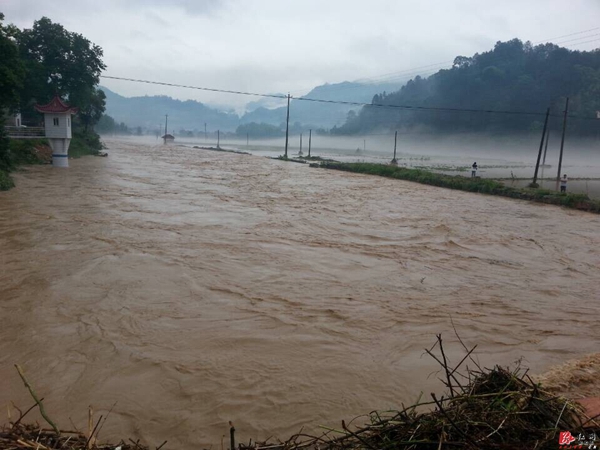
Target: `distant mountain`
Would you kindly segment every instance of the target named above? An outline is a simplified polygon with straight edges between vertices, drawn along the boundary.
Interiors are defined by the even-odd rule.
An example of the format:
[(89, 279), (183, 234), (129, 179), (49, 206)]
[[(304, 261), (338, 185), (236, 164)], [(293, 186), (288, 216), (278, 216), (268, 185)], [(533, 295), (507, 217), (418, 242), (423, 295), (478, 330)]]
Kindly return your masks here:
[[(232, 111), (226, 112), (199, 102), (191, 100), (183, 101), (163, 96), (124, 97), (104, 87), (100, 87), (106, 94), (106, 114), (110, 116), (118, 123), (122, 122), (131, 127), (139, 126), (153, 130), (159, 126), (164, 127), (165, 114), (169, 114), (169, 131), (182, 129), (203, 131), (205, 122), (210, 130), (234, 131), (239, 125), (254, 122), (279, 126), (286, 118), (286, 106), (272, 107), (268, 106), (285, 105), (286, 100), (266, 97), (250, 102), (246, 106), (248, 112), (240, 117)], [(357, 110), (360, 106), (306, 101), (293, 99), (290, 106), (290, 124), (299, 123), (305, 127), (322, 128), (326, 129), (345, 123), (349, 110)], [(391, 83), (365, 84), (353, 82), (344, 82), (335, 84), (325, 84), (314, 88), (303, 97), (314, 99), (370, 103), (374, 95), (385, 91), (390, 92), (398, 90), (403, 83)]]
[(182, 101), (165, 96), (124, 97), (104, 87), (99, 87), (106, 93), (106, 114), (114, 118), (117, 123), (123, 122), (131, 127), (140, 126), (153, 129), (159, 126), (164, 127), (165, 114), (169, 114), (169, 130), (190, 129), (204, 130), (204, 123), (208, 123), (208, 130), (220, 129), (224, 131), (234, 131), (239, 124), (239, 118), (237, 114), (230, 112), (223, 112), (192, 100)]
[[(251, 112), (257, 109), (262, 108), (275, 108), (285, 106), (287, 100), (283, 98), (271, 97), (261, 97), (256, 100), (251, 101), (246, 104), (245, 107), (246, 112)], [(274, 96), (284, 97), (288, 94), (276, 93), (275, 92)]]
[[(358, 110), (359, 106), (308, 101), (292, 99), (290, 107), (290, 123), (298, 122), (306, 126), (311, 126), (315, 128), (328, 128), (345, 123), (349, 110)], [(352, 82), (343, 82), (334, 84), (326, 84), (316, 87), (302, 97), (313, 99), (370, 103), (374, 95), (384, 92), (395, 92), (403, 86), (404, 82), (368, 84)], [(242, 124), (254, 122), (278, 125), (286, 120), (286, 106), (270, 109), (261, 106), (254, 110), (246, 113), (239, 119)]]

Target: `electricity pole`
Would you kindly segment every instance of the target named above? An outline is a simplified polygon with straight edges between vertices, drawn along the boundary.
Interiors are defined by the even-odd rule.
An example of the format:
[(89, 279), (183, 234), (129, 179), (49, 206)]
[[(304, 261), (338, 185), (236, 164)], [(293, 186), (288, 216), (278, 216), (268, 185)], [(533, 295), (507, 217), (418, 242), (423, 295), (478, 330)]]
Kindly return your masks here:
[(561, 143), (559, 160), (557, 176), (557, 191), (558, 189), (561, 173), (563, 154), (564, 144), (566, 131), (569, 102), (569, 98), (567, 96), (565, 109), (564, 114), (563, 126)]
[(311, 147), (312, 133), (312, 129), (310, 129), (309, 132), (309, 141), (308, 154), (309, 159), (311, 155)]
[(544, 144), (544, 139), (545, 139), (549, 116), (550, 112), (550, 108), (547, 108), (547, 110), (544, 124), (542, 136), (539, 148), (534, 174), (533, 181), (531, 185), (532, 188), (538, 187), (537, 182), (538, 173), (540, 162), (541, 157)]
[(220, 147), (220, 130), (218, 130), (217, 135), (218, 139), (217, 144), (217, 149), (221, 148)]
[(208, 124), (204, 123), (205, 133), (205, 143), (207, 140), (207, 125)]
[(299, 155), (301, 156), (303, 155), (302, 150), (302, 132), (300, 135), (300, 144)]
[(164, 144), (166, 144), (167, 134), (168, 117), (168, 114), (166, 114), (165, 117), (165, 131), (164, 140)]
[[(547, 131), (545, 147), (544, 151), (542, 164), (542, 168), (545, 166), (546, 162), (546, 158), (549, 140), (549, 137), (550, 127), (548, 127)], [(543, 174), (542, 177), (543, 179)]]
[(284, 158), (287, 159), (288, 155), (288, 145), (289, 125), (289, 118), (290, 98), (290, 94), (288, 94), (287, 99), (287, 109), (286, 126), (286, 130), (285, 149)]
[(394, 149), (394, 155), (393, 157), (392, 164), (397, 164), (396, 156), (397, 144), (397, 136), (398, 132), (396, 130), (395, 132)]

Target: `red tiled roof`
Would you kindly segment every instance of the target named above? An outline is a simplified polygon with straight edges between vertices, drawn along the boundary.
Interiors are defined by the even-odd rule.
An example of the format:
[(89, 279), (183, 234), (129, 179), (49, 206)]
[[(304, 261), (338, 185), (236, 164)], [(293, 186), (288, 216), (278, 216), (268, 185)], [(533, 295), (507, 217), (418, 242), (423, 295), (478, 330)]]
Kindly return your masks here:
[(78, 112), (78, 108), (71, 107), (64, 103), (57, 94), (51, 101), (51, 102), (46, 105), (35, 105), (35, 109), (39, 112), (44, 113), (69, 113), (74, 114)]

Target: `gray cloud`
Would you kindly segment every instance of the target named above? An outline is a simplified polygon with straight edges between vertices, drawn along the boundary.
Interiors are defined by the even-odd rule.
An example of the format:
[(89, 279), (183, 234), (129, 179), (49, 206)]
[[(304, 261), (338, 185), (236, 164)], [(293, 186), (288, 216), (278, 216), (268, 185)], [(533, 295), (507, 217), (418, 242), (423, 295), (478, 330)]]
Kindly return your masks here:
[[(94, 0), (64, 0), (60, 2), (43, 2), (35, 0), (3, 0), (1, 8), (7, 20), (21, 27), (30, 27), (35, 19), (45, 15), (70, 30), (79, 32), (103, 47), (109, 75), (156, 80), (182, 84), (261, 92), (283, 92), (304, 93), (317, 84), (372, 77), (451, 60), (457, 55), (468, 55), (490, 49), (496, 41), (519, 37), (525, 40), (537, 41), (597, 27), (600, 8), (599, 0), (504, 0), (455, 0), (451, 2), (436, 0), (372, 0), (368, 2), (353, 0), (313, 0), (293, 1), (271, 0), (105, 0), (100, 4)], [(106, 86), (124, 95), (164, 94), (183, 99), (187, 98), (239, 107), (254, 98), (112, 81), (104, 81)], [(582, 50), (597, 47), (600, 41), (582, 45), (572, 42), (566, 45)]]

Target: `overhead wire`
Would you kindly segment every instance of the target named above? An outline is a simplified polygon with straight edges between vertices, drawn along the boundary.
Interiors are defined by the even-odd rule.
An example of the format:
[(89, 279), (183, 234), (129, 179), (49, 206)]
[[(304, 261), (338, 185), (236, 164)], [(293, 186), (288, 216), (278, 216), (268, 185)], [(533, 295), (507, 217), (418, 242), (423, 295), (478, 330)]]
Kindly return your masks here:
[[(101, 75), (102, 78), (164, 86), (191, 89), (212, 92), (251, 96), (267, 98), (275, 98), (283, 100), (288, 98), (300, 101), (304, 101), (333, 104), (339, 104), (351, 106), (404, 109), (402, 110), (426, 111), (461, 112), (495, 114), (528, 115), (543, 116), (544, 112), (500, 110), (472, 109), (466, 108), (438, 107), (431, 107), (407, 105), (400, 105), (376, 103), (369, 103), (353, 101), (335, 100), (312, 98), (304, 96), (298, 97), (293, 97), (290, 95), (271, 94), (203, 87), (163, 82), (105, 75)], [(448, 62), (437, 63), (382, 75), (378, 77), (372, 77), (372, 79), (381, 78), (391, 74), (408, 73), (423, 69), (449, 63)], [(600, 30), (600, 27), (594, 28), (549, 39), (545, 41), (560, 39), (577, 35), (588, 33), (593, 31)], [(562, 42), (565, 43), (577, 41), (600, 35), (600, 33), (581, 37)], [(600, 40), (600, 38), (583, 42), (579, 42), (571, 45), (582, 45)], [(596, 118), (579, 117), (571, 114), (569, 117), (590, 120), (599, 120)], [(502, 58), (494, 61), (496, 63), (508, 59)], [(441, 69), (435, 69), (431, 72), (436, 73)], [(545, 42), (544, 40), (535, 43)]]
[[(370, 103), (350, 101), (332, 100), (304, 97), (299, 97), (295, 100), (329, 104), (337, 104), (381, 108), (389, 108), (418, 111), (429, 111), (450, 112), (463, 113), (461, 112), (495, 114), (543, 116), (545, 112), (501, 110), (464, 108), (444, 107), (434, 107), (407, 105), (401, 105), (374, 103)], [(129, 78), (105, 75), (101, 75), (102, 78), (125, 81), (182, 88), (230, 94), (286, 99), (288, 96), (222, 89), (185, 85), (147, 80)], [(588, 119), (580, 117), (573, 116), (569, 117)], [(560, 116), (552, 114), (550, 116)], [(290, 100), (293, 97), (289, 96)]]
[[(352, 81), (351, 83), (360, 83), (362, 86), (338, 86), (328, 90), (328, 92), (358, 89), (370, 84), (378, 84), (387, 83), (392, 84), (401, 82), (411, 78), (411, 74), (420, 75), (425, 75), (422, 73), (417, 73), (422, 69), (437, 66), (441, 66), (451, 64), (455, 60), (446, 61), (418, 67), (406, 69), (399, 71), (382, 74), (378, 76), (361, 78)], [(600, 26), (589, 29), (580, 31), (561, 36), (544, 39), (532, 42), (532, 45), (537, 45), (551, 41), (588, 33), (593, 31), (600, 30)], [(565, 41), (553, 42), (555, 45), (564, 44), (599, 35), (594, 33), (593, 35), (583, 36), (573, 39)], [(595, 40), (571, 44), (571, 46), (580, 45), (588, 43), (595, 42)], [(292, 92), (296, 93), (308, 90), (306, 89), (297, 89)], [(493, 62), (500, 62), (506, 59), (503, 58)]]

